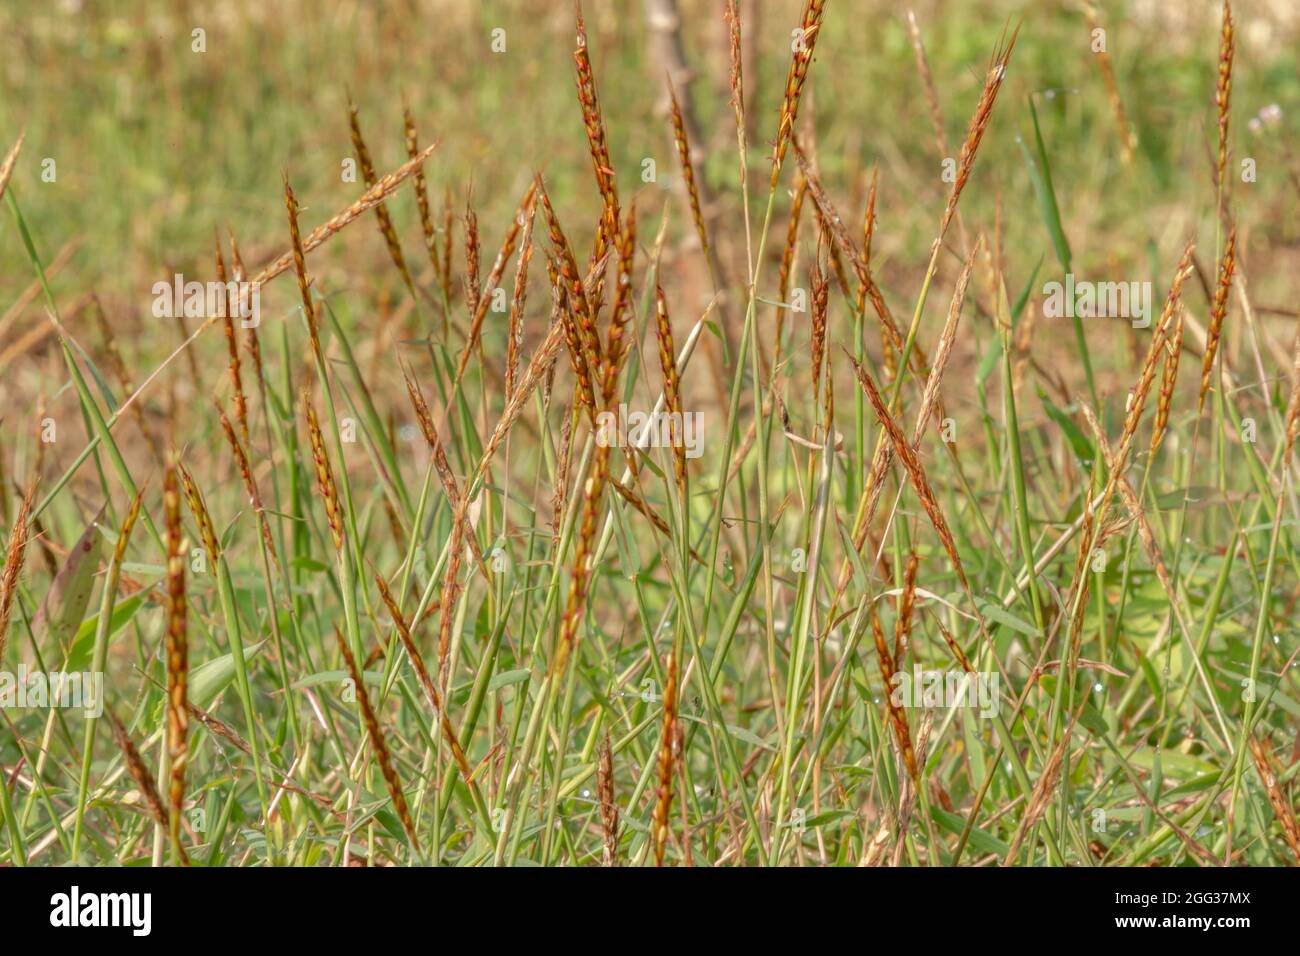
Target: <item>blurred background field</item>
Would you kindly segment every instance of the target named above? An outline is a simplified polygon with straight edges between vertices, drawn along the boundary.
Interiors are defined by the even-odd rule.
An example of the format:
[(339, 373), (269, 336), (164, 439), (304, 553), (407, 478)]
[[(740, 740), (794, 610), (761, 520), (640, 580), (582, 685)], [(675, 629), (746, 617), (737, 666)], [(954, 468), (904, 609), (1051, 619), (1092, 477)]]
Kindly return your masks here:
[[(491, 248), (531, 174), (540, 169), (575, 221), (592, 222), (598, 209), (571, 84), (572, 10), (567, 2), (435, 0), (400, 2), (89, 2), (85, 0), (11, 0), (0, 7), (0, 129), (7, 144), (25, 127), (29, 137), (13, 182), (48, 262), (70, 241), (77, 246), (54, 282), (61, 296), (97, 291), (117, 327), (132, 331), (147, 315), (150, 284), (177, 271), (207, 274), (213, 229), (233, 229), (253, 261), (279, 253), (285, 244), (280, 175), (289, 172), (312, 224), (347, 204), (360, 188), (340, 180), (341, 161), (350, 155), (345, 103), (352, 93), (381, 173), (402, 161), (402, 102), (408, 100), (424, 137), (444, 143), (427, 169), (435, 197), (449, 189), (458, 215), (471, 195)], [(1173, 256), (1195, 220), (1212, 224), (1211, 146), (1218, 5), (1207, 0), (1103, 2), (1098, 11), (1126, 113), (1137, 135), (1137, 157), (1126, 166), (1081, 4), (1070, 2), (919, 2), (915, 8), (943, 106), (947, 139), (959, 141), (990, 50), (1008, 22), (1024, 24), (1007, 101), (999, 111), (965, 216), (991, 229), (995, 203), (1002, 201), (1012, 284), (1052, 253), (1015, 137), (1032, 135), (1026, 100), (1036, 98), (1067, 235), (1079, 253), (1077, 271), (1156, 279), (1152, 250)], [(872, 164), (881, 171), (879, 251), (886, 289), (915, 280), (947, 189), (899, 3), (831, 3), (813, 86), (819, 159), (829, 188), (856, 210)], [(1288, 147), (1300, 117), (1300, 9), (1286, 0), (1242, 2), (1234, 99), (1236, 157), (1257, 160), (1258, 182), (1236, 189), (1245, 249), (1260, 305), (1286, 305), (1297, 260), (1297, 165)], [(643, 0), (602, 0), (587, 5), (593, 52), (615, 158), (625, 190), (635, 187), (643, 158), (656, 159), (662, 189), (676, 172), (661, 107), (663, 65), (651, 55)], [(733, 137), (727, 105), (724, 26), (712, 0), (681, 0), (682, 30), (709, 184), (723, 216), (739, 215)], [(756, 156), (771, 137), (799, 3), (789, 0), (747, 2), (749, 118)], [(375, 231), (357, 228), (322, 253), (325, 261), (372, 264), (379, 291), (399, 284)], [(32, 276), (16, 233), (0, 229), (0, 280), (11, 303)], [(405, 189), (391, 205), (405, 240), (419, 236), (412, 194)], [(6, 339), (45, 321), (36, 303), (5, 320)], [(171, 342), (166, 333), (129, 343), (150, 353)], [(206, 53), (191, 52), (194, 29), (205, 30)], [(40, 179), (45, 158), (56, 160), (56, 182)], [(495, 29), (505, 30), (505, 53), (490, 50)], [(1273, 103), (1282, 108), (1255, 125), (1246, 123)]]

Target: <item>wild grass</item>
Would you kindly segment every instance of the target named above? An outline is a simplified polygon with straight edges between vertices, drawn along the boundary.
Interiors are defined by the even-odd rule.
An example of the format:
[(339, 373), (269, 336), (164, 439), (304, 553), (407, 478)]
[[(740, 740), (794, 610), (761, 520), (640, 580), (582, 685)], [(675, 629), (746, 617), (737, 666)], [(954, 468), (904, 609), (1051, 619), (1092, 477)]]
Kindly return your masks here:
[[(361, 175), (335, 215), (287, 159), (241, 249), (216, 215), (204, 222), (203, 273), (257, 287), (263, 321), (240, 327), (242, 298), (214, 313), (144, 326), (68, 280), (45, 244), (69, 241), (28, 205), (40, 174), (21, 133), (0, 170), (0, 190), (32, 289), (7, 291), (0, 328), (24, 333), (0, 352), (37, 389), (4, 413), (0, 669), (104, 673), (103, 720), (51, 707), (0, 707), (0, 864), (251, 865), (1292, 865), (1299, 863), (1296, 632), (1300, 334), (1294, 313), (1255, 304), (1253, 264), (1282, 256), (1264, 204), (1236, 176), (1240, 75), (1255, 65), (1235, 44), (1244, 15), (1224, 2), (1197, 97), (1174, 98), (1183, 120), (1200, 124), (1203, 177), (1188, 177), (1172, 227), (1151, 228), (1146, 257), (1069, 218), (1078, 157), (1052, 139), (1067, 120), (1045, 110), (1040, 21), (986, 23), (1001, 38), (964, 64), (973, 82), (950, 89), (923, 15), (890, 21), (918, 108), (895, 117), (915, 142), (916, 163), (845, 146), (836, 75), (852, 25), (848, 5), (810, 0), (761, 6), (795, 33), (743, 63), (753, 2), (683, 19), (683, 31), (716, 32), (718, 102), (655, 73), (669, 106), (654, 136), (681, 196), (638, 180), (619, 99), (603, 86), (602, 36), (575, 10), (563, 87), (575, 147), (555, 156), (502, 153), (471, 183), (438, 162), (478, 113), (421, 147), (421, 109), (405, 96), (392, 129), (345, 93), (335, 118)], [(1084, 27), (1115, 23), (1098, 4), (1071, 15), (1092, 86), (1073, 93), (1110, 126), (1075, 145), (1140, 176), (1157, 176), (1160, 140), (1115, 48), (1092, 64)], [(1099, 277), (1153, 281), (1160, 306), (1151, 323), (1044, 315), (1042, 284), (1082, 264)], [(704, 418), (702, 457), (643, 433), (617, 446), (600, 423), (619, 408)], [(726, 126), (725, 136), (689, 141), (698, 107)], [(942, 688), (994, 687), (988, 709)], [(1293, 188), (1281, 165), (1265, 196)], [(920, 698), (895, 693), (914, 674)]]

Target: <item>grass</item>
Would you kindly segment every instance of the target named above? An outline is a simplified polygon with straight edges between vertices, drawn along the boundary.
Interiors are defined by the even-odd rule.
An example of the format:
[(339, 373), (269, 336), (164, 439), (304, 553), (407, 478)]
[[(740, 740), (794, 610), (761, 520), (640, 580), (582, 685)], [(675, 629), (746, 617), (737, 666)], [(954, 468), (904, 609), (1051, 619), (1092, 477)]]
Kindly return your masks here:
[[(0, 595), (0, 665), (8, 670), (104, 674), (103, 716), (37, 705), (0, 707), (0, 864), (253, 865), (1288, 865), (1300, 862), (1296, 758), (1300, 338), (1285, 271), (1289, 238), (1272, 214), (1298, 200), (1286, 118), (1257, 114), (1257, 90), (1284, 98), (1287, 56), (1251, 40), (1269, 10), (1236, 10), (1158, 48), (1139, 73), (1130, 41), (1157, 31), (1103, 7), (1048, 16), (995, 3), (953, 26), (926, 8), (911, 21), (877, 10), (878, 32), (836, 1), (689, 7), (682, 27), (701, 78), (668, 91), (636, 45), (635, 10), (614, 5), (533, 32), (517, 27), (542, 7), (486, 4), (461, 39), (505, 23), (510, 50), (496, 74), (451, 48), (442, 83), (395, 92), (359, 62), (350, 89), (316, 71), (322, 53), (366, 47), (309, 18), (263, 81), (296, 102), (268, 98), (247, 148), (277, 156), (272, 170), (219, 147), (192, 154), (179, 102), (198, 97), (204, 131), (239, 128), (226, 99), (248, 77), (164, 58), (158, 83), (176, 102), (95, 142), (95, 152), (141, 190), (139, 207), (117, 206), (73, 171), (71, 209), (42, 185), (41, 151), (59, 140), (48, 100), (33, 108), (1, 169), (0, 265), (28, 277), (6, 292), (0, 514), (7, 535)], [(142, 290), (183, 267), (187, 279), (228, 278), (257, 286), (262, 322), (247, 329), (232, 304), (180, 319), (148, 317)], [(1044, 284), (1067, 276), (1152, 283), (1151, 322), (1047, 314)], [(601, 422), (620, 407), (703, 418), (702, 458), (678, 441), (610, 444)], [(146, 241), (114, 254), (104, 225), (147, 219), (152, 178), (176, 210)], [(512, 95), (538, 106), (510, 148), (481, 149)], [(344, 7), (347, 30), (396, 42), (412, 25)], [(22, 35), (72, 45), (35, 14)], [(1104, 62), (1088, 46), (1090, 22), (1109, 30)], [(640, 150), (658, 161), (654, 183), (637, 178)], [(176, 156), (138, 152), (176, 133)], [(188, 37), (188, 25), (164, 16), (162, 37)], [(1258, 181), (1240, 180), (1241, 157), (1259, 159)], [(101, 34), (135, 51), (112, 17)], [(222, 23), (206, 56), (230, 53)], [(860, 102), (863, 70), (880, 94)]]

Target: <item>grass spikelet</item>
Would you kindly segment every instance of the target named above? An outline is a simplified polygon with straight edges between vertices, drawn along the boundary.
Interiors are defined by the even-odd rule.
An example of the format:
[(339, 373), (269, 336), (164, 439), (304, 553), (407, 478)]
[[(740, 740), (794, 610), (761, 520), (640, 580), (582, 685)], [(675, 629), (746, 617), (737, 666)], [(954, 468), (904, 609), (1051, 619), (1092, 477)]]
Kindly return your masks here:
[(1248, 739), (1249, 748), (1260, 780), (1264, 787), (1269, 803), (1282, 830), (1283, 836), (1297, 862), (1300, 863), (1300, 827), (1297, 823), (1292, 807), (1281, 786), (1278, 772), (1275, 768), (1272, 756), (1264, 742), (1252, 733)]
[(937, 92), (914, 11), (909, 9), (906, 15), (906, 25), (918, 73), (922, 81), (922, 85), (940, 157), (945, 158), (950, 156)]
[(515, 391), (519, 357), (523, 341), (523, 321), (527, 291), (527, 280), (534, 249), (533, 235), (536, 207), (535, 202), (529, 205), (523, 228), (510, 308), (507, 338), (507, 354), (504, 391), (505, 401), (509, 402)]
[(607, 476), (609, 443), (601, 443), (596, 449), (595, 460), (584, 484), (581, 520), (574, 554), (569, 586), (556, 654), (552, 664), (552, 673), (562, 674), (577, 640), (579, 626), (586, 604), (589, 575), (588, 560), (594, 543), (598, 514), (601, 505), (603, 487)]
[(613, 754), (608, 731), (606, 732), (599, 750), (597, 770), (597, 792), (604, 848), (604, 866), (614, 867), (618, 865), (619, 816), (614, 787)]
[(1216, 184), (1218, 192), (1218, 207), (1221, 220), (1226, 220), (1230, 180), (1227, 175), (1232, 75), (1235, 45), (1234, 21), (1229, 0), (1223, 0), (1222, 19), (1215, 98), (1217, 114), (1218, 138), (1216, 160)]
[(420, 847), (413, 820), (394, 766), (388, 744), (365, 687), (364, 676), (360, 671), (346, 641), (336, 627), (335, 632), (338, 645), (355, 688), (356, 698), (387, 790), (397, 816), (413, 847), (419, 853)]
[(1065, 753), (1071, 738), (1071, 731), (1075, 722), (1071, 717), (1069, 725), (1062, 734), (1060, 741), (1053, 749), (1033, 789), (1026, 809), (1002, 865), (1008, 865), (1016, 859), (1026, 836), (1043, 815), (1049, 804), (1056, 787)]
[(602, 370), (599, 341), (585, 284), (579, 272), (569, 244), (544, 186), (539, 179), (537, 184), (548, 223), (550, 239), (558, 257), (555, 263), (555, 269), (563, 283), (568, 306), (567, 312), (574, 326), (566, 332), (584, 401), (593, 415), (596, 407), (592, 379), (600, 377)]
[[(657, 281), (655, 290), (656, 322), (655, 329), (661, 368), (664, 380), (665, 410), (670, 414), (681, 414), (683, 410), (680, 392), (679, 372), (676, 365), (674, 339), (665, 296), (661, 285)], [(686, 471), (686, 450), (683, 442), (676, 440), (673, 444), (674, 467), (679, 491), (685, 489)]]
[(1206, 331), (1206, 341), (1203, 355), (1198, 400), (1198, 414), (1202, 411), (1210, 386), (1214, 360), (1217, 352), (1228, 307), (1235, 265), (1236, 228), (1234, 224), (1228, 231), (1225, 247), (1218, 265), (1216, 285)]
[(442, 265), (441, 271), (442, 291), (445, 302), (451, 302), (451, 254), (455, 221), (450, 186), (448, 186), (444, 196), (443, 230), (444, 238), (441, 261)]
[[(436, 231), (429, 198), (426, 179), (421, 165), (414, 173), (414, 188), (422, 233), (435, 280), (442, 283), (442, 264), (439, 258)], [(408, 157), (413, 159), (420, 154), (418, 131), (412, 114), (408, 106), (404, 106), (403, 112), (405, 139)]]
[(666, 79), (669, 95), (670, 115), (673, 128), (673, 133), (694, 224), (703, 251), (707, 255), (710, 248), (702, 212), (690, 147), (683, 117), (676, 93), (670, 77)]
[(472, 770), (444, 708), (442, 700), (427, 669), (407, 623), (381, 574), (375, 574), (375, 580), (384, 604), (388, 611), (400, 640), (407, 653), (413, 669), (438, 722), (444, 739), (466, 783), (470, 782)]
[(889, 412), (868, 372), (850, 355), (855, 372), (893, 446), (893, 451), (902, 463), (913, 485), (922, 506), (939, 536), (941, 542), (951, 561), (964, 589), (969, 590), (969, 585), (949, 526), (918, 457), (904, 436), (902, 430)]
[[(1103, 46), (1094, 52), (1111, 107), (1116, 119), (1116, 124), (1121, 146), (1121, 160), (1127, 166), (1132, 160), (1136, 144), (1136, 138), (1128, 122), (1108, 50)], [(1100, 29), (1094, 4), (1089, 0), (1083, 0), (1083, 7), (1090, 34)]]
[[(267, 389), (264, 365), (258, 331), (258, 323), (249, 323), (247, 333), (247, 348), (252, 359), (258, 387), (258, 392), (265, 400)], [(248, 273), (243, 261), (233, 232), (228, 232), (230, 247), (232, 274), (235, 282), (244, 282), (248, 280)]]
[(448, 557), (441, 590), (438, 645), (438, 662), (439, 684), (445, 691), (448, 679), (447, 667), (450, 653), (452, 627), (456, 609), (456, 602), (460, 592), (459, 576), (463, 558), (467, 501), (459, 501), (455, 508), (449, 546)]
[(654, 861), (657, 867), (663, 867), (669, 838), (670, 815), (674, 786), (674, 765), (677, 711), (677, 665), (675, 652), (670, 651), (665, 669), (665, 685), (663, 697), (663, 712), (662, 729), (657, 761), (657, 789), (652, 821)]
[[(241, 366), (237, 338), (231, 309), (227, 306), (219, 308), (219, 314), (223, 321), (229, 356), (229, 369), (234, 399), (237, 420), (239, 421), (241, 434), (246, 443), (249, 439), (247, 403), (242, 381)], [(222, 254), (219, 238), (214, 236), (215, 258), (215, 268), (217, 280), (224, 286), (227, 281), (226, 263)]]
[[(468, 337), (457, 364), (456, 379), (458, 383), (469, 362), (471, 352), (479, 340), (482, 326), (494, 291), (499, 284), (522, 229), (527, 225), (530, 236), (536, 192), (536, 181), (532, 181), (517, 210), (488, 275), (486, 296), (477, 286), (477, 251), (470, 266), (470, 274), (473, 278), (473, 294), (472, 319)], [(477, 232), (474, 228), (474, 245), (477, 250)], [(467, 235), (471, 232), (467, 223)]]
[(806, 0), (796, 45), (786, 82), (779, 117), (778, 131), (773, 150), (770, 189), (775, 190), (778, 182), (781, 169), (794, 130), (804, 86), (821, 26), (826, 0)]
[(970, 122), (959, 154), (955, 179), (941, 222), (939, 237), (944, 236), (956, 212), (959, 200), (972, 171), (981, 141), (989, 123), (998, 95), (1003, 84), (1019, 31), (1018, 26), (1006, 44), (994, 52), (991, 64), (986, 76), (978, 103)]
[(606, 228), (603, 233), (598, 234), (598, 249), (601, 235), (611, 240), (617, 235), (618, 222), (621, 218), (614, 171), (609, 151), (604, 121), (600, 108), (594, 76), (589, 56), (587, 37), (580, 0), (575, 0), (576, 46), (573, 55), (576, 71), (576, 82), (578, 97), (598, 188), (604, 206), (602, 218)]
[(344, 532), (342, 508), (322, 434), (309, 394), (304, 388), (301, 398), (302, 405), (315, 467), (318, 487), (325, 507), (332, 539), (337, 552), (342, 552)]
[(187, 709), (188, 687), (187, 605), (177, 463), (173, 462), (166, 470), (163, 491), (167, 554), (167, 620), (166, 639), (167, 717), (167, 752), (170, 765), (168, 828), (174, 863), (183, 862), (184, 851), (180, 841), (181, 820), (189, 755), (188, 734), (189, 722)]
[[(1127, 457), (1153, 383), (1157, 367), (1172, 324), (1181, 306), (1181, 295), (1183, 284), (1192, 271), (1191, 262), (1195, 244), (1189, 241), (1174, 275), (1153, 339), (1128, 404), (1123, 431), (1117, 453), (1118, 468), (1122, 472), (1127, 464)], [(1112, 474), (1110, 484), (1114, 483), (1118, 476)]]
[(633, 275), (636, 246), (636, 208), (634, 202), (628, 210), (618, 250), (619, 260), (616, 288), (607, 331), (604, 372), (602, 391), (602, 403), (605, 408), (611, 407), (617, 388), (617, 381), (629, 349), (624, 341), (625, 328), (632, 315), (630, 304), (633, 293)]
[(188, 470), (182, 464), (177, 463), (181, 484), (186, 501), (199, 529), (201, 541), (207, 551), (209, 560), (215, 562), (220, 556), (220, 548), (212, 522), (201, 493)]
[(246, 453), (225, 413), (218, 407), (219, 420), (233, 454), (251, 506), (254, 511), (257, 522), (266, 547), (267, 554), (274, 566), (279, 567), (279, 561), (269, 525), (266, 519), (261, 497)]
[(778, 275), (778, 304), (775, 308), (776, 321), (773, 336), (773, 365), (779, 365), (782, 333), (790, 296), (790, 289), (798, 240), (799, 224), (803, 203), (807, 190), (807, 181), (801, 170), (796, 176), (785, 240), (783, 246)]
[(3, 574), (0, 578), (0, 664), (3, 663), (8, 627), (17, 591), (18, 582), (24, 565), (29, 537), (28, 521), (38, 484), (33, 478), (24, 494), (10, 533)]
[(292, 249), (292, 257), (313, 353), (319, 366), (323, 366), (324, 361), (320, 343), (318, 325), (305, 264), (306, 247), (301, 238), (298, 216), (298, 203), (286, 173), (284, 177), (285, 200), (288, 217)]
[(1163, 440), (1171, 412), (1182, 348), (1184, 329), (1183, 313), (1180, 309), (1176, 318), (1172, 338), (1166, 338), (1165, 349), (1166, 353), (1162, 371), (1161, 383), (1157, 398), (1157, 404), (1148, 456), (1154, 458)]
[(467, 205), (464, 217), (464, 247), (466, 266), (464, 279), (467, 307), (471, 316), (477, 314), (481, 298), (480, 257), (480, 247), (477, 216), (471, 205)]
[[(826, 343), (829, 288), (829, 280), (820, 262), (815, 261), (810, 272), (811, 307), (812, 311), (810, 329), (810, 346), (811, 352), (810, 367), (812, 375), (812, 394), (817, 395), (819, 388), (822, 363)], [(819, 238), (819, 261), (822, 242)]]
[(885, 699), (887, 712), (894, 730), (896, 743), (910, 777), (914, 784), (919, 787), (919, 767), (912, 743), (905, 710), (894, 701), (894, 678), (896, 671), (895, 661), (891, 655), (879, 617), (873, 609), (870, 620), (870, 624), (875, 645), (883, 684), (882, 695)]
[(730, 94), (729, 99), (734, 115), (740, 148), (743, 156), (744, 148), (745, 112), (742, 47), (742, 20), (736, 0), (726, 0), (724, 8), (724, 20), (727, 26), (728, 38), (728, 58), (729, 66), (728, 83)]
[[(415, 295), (415, 288), (398, 239), (392, 220), (385, 203), (381, 202), (374, 207), (380, 230), (392, 260), (408, 289)], [(359, 126), (359, 112), (355, 103), (349, 101), (349, 127), (352, 144), (365, 182), (368, 187), (373, 187), (378, 181), (373, 163)]]
[(893, 656), (896, 666), (901, 664), (910, 647), (910, 638), (913, 622), (917, 584), (916, 580), (919, 562), (915, 552), (911, 552), (905, 569), (903, 588), (898, 600)]
[(166, 826), (168, 822), (168, 815), (158, 790), (153, 775), (131, 739), (127, 730), (111, 708), (105, 708), (105, 714), (110, 724), (115, 742), (122, 753), (125, 765), (142, 796), (146, 812), (159, 825)]

